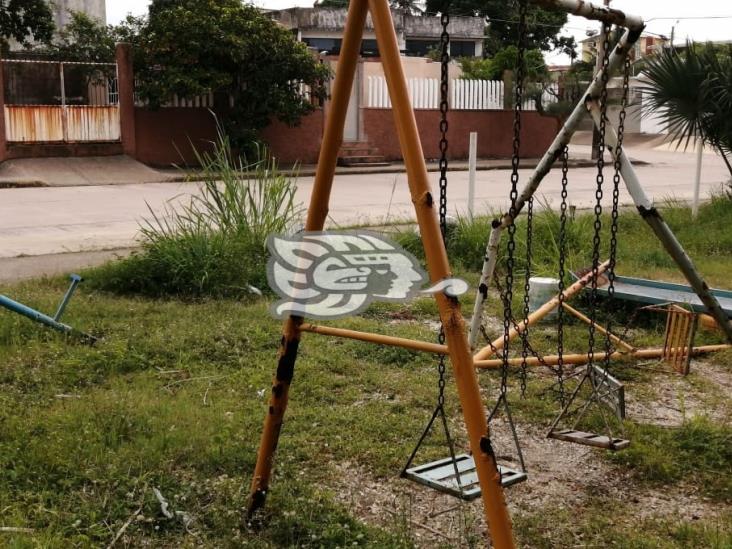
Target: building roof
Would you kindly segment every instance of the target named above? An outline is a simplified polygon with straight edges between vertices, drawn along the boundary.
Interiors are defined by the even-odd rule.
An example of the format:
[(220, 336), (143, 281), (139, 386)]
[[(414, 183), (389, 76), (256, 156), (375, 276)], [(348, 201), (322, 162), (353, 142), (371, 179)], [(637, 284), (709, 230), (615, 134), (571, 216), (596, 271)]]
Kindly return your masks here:
[[(288, 9), (272, 11), (269, 15), (274, 19), (287, 28), (306, 30), (339, 31), (344, 30), (347, 13), (347, 8), (328, 8), (316, 7), (312, 8), (294, 7)], [(411, 37), (419, 37), (432, 38), (440, 35), (442, 31), (439, 17), (433, 16), (415, 16), (402, 9), (391, 9), (396, 29)], [(449, 29), (452, 36), (456, 38), (483, 39), (485, 32), (485, 23), (482, 17), (459, 17), (451, 17)], [(372, 31), (373, 25), (369, 14), (366, 23), (366, 28)]]

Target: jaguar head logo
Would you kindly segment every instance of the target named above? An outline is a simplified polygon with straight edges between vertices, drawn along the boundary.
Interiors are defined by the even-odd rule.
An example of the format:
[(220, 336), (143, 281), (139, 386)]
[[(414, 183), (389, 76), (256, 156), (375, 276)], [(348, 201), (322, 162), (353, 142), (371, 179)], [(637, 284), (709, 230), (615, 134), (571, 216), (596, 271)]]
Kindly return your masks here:
[(395, 244), (378, 235), (366, 232), (304, 232), (293, 236), (270, 235), (267, 243), (271, 256), (268, 266), (268, 279), (270, 287), (282, 298), (272, 305), (272, 313), (279, 318), (290, 314), (325, 319), (342, 317), (360, 312), (373, 301), (404, 301), (418, 294), (427, 277), (414, 256)]

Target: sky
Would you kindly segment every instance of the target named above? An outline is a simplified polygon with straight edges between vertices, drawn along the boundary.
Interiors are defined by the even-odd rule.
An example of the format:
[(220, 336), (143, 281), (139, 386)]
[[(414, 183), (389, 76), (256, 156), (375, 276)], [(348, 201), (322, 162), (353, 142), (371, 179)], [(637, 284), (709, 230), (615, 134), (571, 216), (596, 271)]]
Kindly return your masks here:
[[(695, 0), (691, 2), (687, 0), (612, 0), (611, 7), (627, 11), (643, 17), (647, 23), (647, 31), (670, 37), (672, 28), (675, 27), (674, 43), (683, 43), (687, 38), (698, 41), (715, 40), (728, 40), (732, 38), (732, 3), (727, 0)], [(107, 0), (107, 22), (113, 24), (120, 22), (128, 13), (141, 15), (146, 13), (149, 0)], [(587, 29), (597, 29), (600, 24), (578, 17), (571, 16), (563, 34), (571, 34), (578, 40), (585, 38)], [(271, 9), (281, 9), (294, 6), (313, 6), (314, 0), (255, 0), (254, 5)], [(568, 64), (568, 57), (556, 54), (547, 54), (547, 64)]]

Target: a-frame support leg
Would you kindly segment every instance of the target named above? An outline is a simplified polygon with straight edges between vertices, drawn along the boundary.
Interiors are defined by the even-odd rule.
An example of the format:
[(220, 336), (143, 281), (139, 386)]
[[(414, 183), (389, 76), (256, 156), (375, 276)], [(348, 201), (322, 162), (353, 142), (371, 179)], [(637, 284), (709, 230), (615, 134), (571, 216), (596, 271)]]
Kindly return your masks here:
[[(305, 226), (308, 231), (322, 230), (327, 217), (330, 194), (338, 152), (342, 142), (344, 124), (360, 50), (362, 36), (368, 9), (367, 0), (351, 0), (342, 45), (337, 74), (333, 84), (330, 107), (324, 130), (315, 179)], [(301, 317), (290, 316), (284, 322), (283, 333), (278, 354), (278, 362), (260, 442), (254, 474), (252, 480), (248, 512), (249, 518), (264, 505), (269, 487), (275, 453), (288, 401), (289, 389), (293, 376), (300, 338)]]
[[(631, 196), (640, 214), (653, 231), (668, 253), (677, 265), (697, 295), (724, 332), (729, 342), (732, 343), (732, 324), (715, 297), (672, 231), (654, 205), (653, 201), (646, 195), (631, 163), (622, 149), (618, 149), (617, 144), (618, 138), (615, 130), (611, 123), (606, 120), (606, 144), (613, 157), (620, 159), (620, 173)], [(592, 100), (587, 106), (594, 123), (598, 128), (601, 120), (601, 109), (597, 101)]]
[[(388, 0), (369, 0), (368, 4), (372, 17), (378, 45), (392, 102), (396, 125), (405, 162), (410, 190), (425, 247), (425, 254), (431, 281), (437, 282), (451, 275), (446, 253), (440, 230), (413, 111), (410, 104)], [(500, 549), (514, 547), (511, 524), (488, 431), (486, 411), (483, 406), (472, 358), (464, 332), (464, 323), (457, 300), (440, 293), (436, 298), (444, 328), (461, 404), (480, 483), (485, 512), (494, 546)], [(305, 230), (321, 230), (325, 220), (337, 153), (341, 141), (347, 106), (367, 10), (365, 0), (351, 0), (332, 98), (331, 114), (327, 122)], [(299, 341), (299, 326), (303, 319), (291, 317), (285, 324), (278, 366), (266, 419), (253, 480), (249, 512), (253, 513), (264, 504), (271, 474), (273, 458), (283, 419)]]
[[(414, 114), (410, 102), (388, 0), (369, 0), (369, 6), (394, 113), (396, 127), (408, 177), (410, 192), (422, 238), (430, 279), (434, 283), (451, 276), (446, 250), (441, 236), (436, 207), (438, 202), (432, 194)], [(464, 331), (465, 323), (457, 300), (438, 293), (436, 299), (444, 329), (461, 405), (480, 484), (485, 514), (495, 548), (514, 547), (511, 523), (495, 458), (489, 437), (486, 411), (483, 405), (472, 357)]]

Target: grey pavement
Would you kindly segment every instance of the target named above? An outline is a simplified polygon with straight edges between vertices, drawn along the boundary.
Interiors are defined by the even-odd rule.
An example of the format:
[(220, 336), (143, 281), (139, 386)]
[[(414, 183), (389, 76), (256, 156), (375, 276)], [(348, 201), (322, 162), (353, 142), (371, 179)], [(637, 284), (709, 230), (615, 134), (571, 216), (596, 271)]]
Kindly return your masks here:
[[(140, 221), (149, 215), (148, 206), (160, 214), (166, 206), (189, 200), (190, 195), (199, 192), (196, 183), (169, 182), (119, 185), (96, 185), (50, 188), (0, 188), (0, 259), (77, 252), (90, 252), (135, 246)], [(405, 173), (373, 173), (353, 175), (338, 174), (334, 182), (330, 212), (330, 225), (337, 226), (412, 220), (414, 216)], [(628, 148), (628, 155), (651, 164), (636, 167), (647, 193), (659, 204), (666, 198), (691, 200), (696, 156), (692, 153), (639, 146)], [(476, 213), (495, 212), (506, 208), (510, 184), (508, 170), (478, 172), (476, 191)], [(570, 202), (579, 208), (590, 208), (593, 204), (596, 169), (589, 167), (578, 167), (570, 171)], [(705, 153), (702, 175), (702, 197), (720, 189), (729, 176), (723, 162), (716, 154)], [(464, 214), (467, 209), (467, 171), (455, 171), (449, 175), (449, 194), (450, 214)], [(550, 206), (558, 206), (561, 175), (555, 168), (540, 186), (538, 196)], [(298, 199), (306, 204), (312, 187), (313, 176), (303, 176), (298, 179)], [(589, 153), (588, 145), (572, 145), (572, 156), (586, 157)], [(622, 189), (621, 204), (631, 205), (630, 196)], [(521, 182), (525, 182), (532, 170), (521, 169)], [(431, 172), (429, 178), (436, 189), (438, 174)], [(0, 271), (8, 272), (7, 262), (0, 263)], [(100, 262), (104, 255), (95, 258)], [(604, 202), (609, 205), (609, 195)]]

